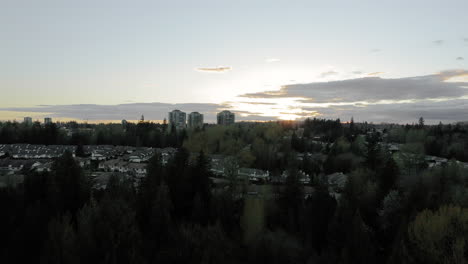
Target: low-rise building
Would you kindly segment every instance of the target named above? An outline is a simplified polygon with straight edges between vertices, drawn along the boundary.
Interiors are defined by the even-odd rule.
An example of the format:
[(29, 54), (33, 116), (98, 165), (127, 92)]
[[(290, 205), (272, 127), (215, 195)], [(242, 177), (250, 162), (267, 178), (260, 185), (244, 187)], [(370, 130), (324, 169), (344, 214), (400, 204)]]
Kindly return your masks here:
[(7, 154), (6, 149), (6, 145), (0, 145), (0, 158), (2, 158), (6, 156)]
[(135, 163), (129, 162), (119, 159), (114, 159), (105, 161), (99, 163), (98, 168), (99, 170), (109, 172), (131, 173), (134, 174), (146, 174), (146, 166), (148, 165), (141, 163)]
[(268, 171), (264, 171), (259, 169), (249, 168), (239, 168), (237, 172), (239, 178), (240, 177), (246, 177), (250, 180), (248, 181), (259, 182), (265, 182), (270, 180), (270, 175)]
[[(310, 175), (301, 170), (299, 170), (298, 172), (297, 170), (298, 181), (302, 184), (310, 184)], [(284, 183), (289, 175), (289, 174), (288, 170), (286, 170), (282, 173), (281, 178), (281, 182), (283, 182)]]
[(7, 146), (8, 147), (4, 149), (9, 153), (11, 158), (18, 159), (48, 159), (57, 158), (63, 155), (67, 151), (71, 152), (73, 156), (75, 152), (75, 146), (61, 145), (41, 145), (19, 144), (12, 144)]
[(52, 170), (53, 162), (51, 161), (47, 161), (45, 162), (38, 162), (33, 165), (32, 169), (38, 172), (50, 172)]
[(35, 160), (19, 160), (8, 158), (4, 158), (6, 159), (0, 159), (0, 170), (10, 173), (17, 173), (23, 170), (29, 170), (38, 162)]
[(437, 166), (443, 166), (441, 165), (447, 164), (448, 160), (445, 158), (433, 156), (429, 156), (429, 155), (425, 157), (425, 160), (428, 165), (429, 169), (430, 168)]

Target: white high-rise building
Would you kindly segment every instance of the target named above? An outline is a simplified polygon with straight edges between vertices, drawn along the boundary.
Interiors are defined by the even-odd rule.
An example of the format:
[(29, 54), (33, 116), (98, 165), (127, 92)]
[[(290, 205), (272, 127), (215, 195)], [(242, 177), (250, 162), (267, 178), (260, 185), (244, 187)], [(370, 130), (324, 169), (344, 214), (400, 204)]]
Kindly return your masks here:
[(32, 123), (32, 118), (30, 117), (24, 117), (24, 122), (22, 123), (29, 125), (33, 124)]
[(52, 118), (48, 117), (45, 117), (44, 120), (44, 124), (48, 125), (46, 124), (52, 124)]
[(227, 110), (225, 110), (217, 114), (217, 124), (220, 125), (230, 125), (235, 123), (235, 114)]
[(171, 126), (174, 125), (176, 129), (182, 129), (186, 127), (186, 113), (179, 110), (174, 110), (171, 112), (169, 112), (168, 119), (169, 123), (169, 127), (173, 127)]
[(204, 116), (198, 112), (193, 112), (188, 115), (188, 127), (191, 128), (202, 127), (204, 122)]

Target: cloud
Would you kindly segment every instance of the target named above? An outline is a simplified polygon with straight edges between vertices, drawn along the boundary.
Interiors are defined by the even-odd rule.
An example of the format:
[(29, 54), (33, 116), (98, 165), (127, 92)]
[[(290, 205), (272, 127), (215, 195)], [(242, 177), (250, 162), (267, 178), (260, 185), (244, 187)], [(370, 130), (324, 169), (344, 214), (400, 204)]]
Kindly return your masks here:
[(266, 102), (226, 102), (227, 104), (240, 103), (254, 105), (276, 105), (276, 103)]
[(277, 117), (265, 115), (264, 113), (241, 110), (232, 109), (231, 103), (212, 104), (208, 103), (194, 103), (172, 104), (153, 102), (155, 103), (136, 103), (112, 105), (83, 104), (67, 105), (41, 105), (33, 107), (20, 107), (0, 108), (0, 117), (6, 113), (12, 111), (17, 114), (14, 116), (49, 116), (57, 119), (97, 121), (118, 121), (123, 119), (130, 120), (138, 120), (143, 114), (146, 120), (162, 120), (168, 117), (168, 112), (178, 109), (187, 113), (196, 111), (204, 114), (204, 118), (205, 122), (216, 122), (216, 114), (221, 111), (228, 109), (236, 114), (236, 120), (241, 121), (251, 121), (255, 120), (259, 121), (276, 120)]
[(232, 70), (232, 67), (226, 66), (220, 66), (216, 67), (202, 67), (196, 68), (197, 71), (204, 72), (219, 73), (226, 72)]
[(372, 49), (371, 51), (372, 53), (376, 53), (381, 51), (381, 49)]
[[(143, 113), (146, 120), (161, 120), (167, 117), (169, 111), (177, 109), (187, 112), (197, 111), (204, 114), (206, 122), (215, 122), (217, 112), (228, 109), (236, 113), (236, 121), (250, 121), (254, 120), (263, 121), (284, 118), (288, 119), (318, 116), (325, 118), (339, 118), (346, 121), (353, 115), (356, 121), (414, 123), (422, 115), (428, 123), (468, 121), (468, 81), (459, 81), (464, 77), (468, 77), (468, 70), (449, 70), (429, 75), (389, 79), (378, 77), (355, 78), (346, 80), (286, 85), (276, 91), (266, 91), (241, 95), (241, 99), (217, 104), (203, 103), (170, 104), (164, 103), (133, 103), (114, 105), (81, 104), (71, 105), (43, 105), (32, 107), (7, 107), (0, 108), (0, 118), (4, 118), (8, 110), (11, 117), (14, 113), (23, 113), (14, 117), (28, 116), (24, 113), (36, 113), (29, 116), (51, 116), (56, 119), (95, 120), (137, 120)], [(262, 98), (257, 102), (250, 102), (244, 98)]]
[(436, 76), (442, 80), (446, 81), (449, 80), (459, 78), (468, 77), (468, 70), (447, 70), (449, 71), (444, 71), (440, 72), (436, 75), (433, 76)]
[(262, 122), (267, 121), (274, 121), (278, 120), (278, 117), (274, 116), (268, 116), (252, 114), (250, 114), (246, 116), (240, 116), (236, 115), (236, 121), (258, 121)]
[(460, 61), (465, 59), (462, 57), (458, 57), (457, 56), (456, 60)]
[(390, 79), (386, 79), (378, 77), (369, 77), (327, 82), (318, 82), (306, 84), (296, 84), (283, 86), (279, 91), (266, 91), (262, 92), (245, 94), (240, 96), (251, 98), (302, 98), (304, 102), (323, 103), (337, 102), (344, 103), (364, 102), (373, 103), (384, 100), (391, 100), (395, 101), (408, 100), (437, 99), (457, 98), (468, 95), (467, 82), (446, 82), (446, 80), (462, 76), (468, 75), (468, 70), (455, 70), (451, 71), (446, 71), (431, 75)]
[(253, 93), (248, 93), (241, 95), (240, 96), (240, 97), (255, 98), (273, 98), (292, 97), (290, 96), (286, 96), (285, 89), (287, 86), (283, 86), (279, 91), (268, 91)]
[(353, 71), (352, 74), (359, 75), (364, 73), (361, 71)]
[(338, 75), (339, 73), (335, 71), (331, 70), (330, 71), (324, 72), (319, 75), (320, 78), (325, 78), (331, 76)]
[(428, 124), (436, 124), (441, 121), (445, 123), (449, 123), (468, 120), (466, 109), (468, 109), (468, 99), (457, 99), (453, 100), (437, 102), (425, 100), (415, 103), (403, 103), (381, 104), (362, 106), (331, 106), (327, 108), (305, 108), (305, 110), (313, 111), (314, 110), (320, 112), (321, 117), (346, 120), (353, 116), (356, 121), (397, 123), (410, 123), (417, 122), (418, 118), (422, 116)]
[(444, 40), (435, 40), (431, 42), (434, 44), (437, 45), (442, 45), (444, 42)]
[(280, 62), (279, 61), (281, 60), (277, 58), (268, 58), (264, 61), (268, 63)]
[(383, 72), (373, 72), (371, 73), (366, 74), (369, 76), (375, 76), (380, 75), (385, 73)]
[(205, 120), (215, 120), (215, 116), (218, 110), (227, 106), (222, 104), (205, 104), (201, 103), (195, 104), (178, 104), (156, 103), (128, 103), (130, 104), (108, 105), (86, 104), (64, 105), (44, 105), (33, 107), (22, 107), (0, 108), (1, 111), (32, 112), (30, 113), (45, 112), (50, 113), (50, 117), (83, 120), (120, 120), (124, 119), (131, 120), (138, 120), (142, 114), (149, 120), (162, 120), (168, 116), (168, 112), (175, 109), (179, 109), (188, 113), (194, 111), (202, 112), (206, 114)]

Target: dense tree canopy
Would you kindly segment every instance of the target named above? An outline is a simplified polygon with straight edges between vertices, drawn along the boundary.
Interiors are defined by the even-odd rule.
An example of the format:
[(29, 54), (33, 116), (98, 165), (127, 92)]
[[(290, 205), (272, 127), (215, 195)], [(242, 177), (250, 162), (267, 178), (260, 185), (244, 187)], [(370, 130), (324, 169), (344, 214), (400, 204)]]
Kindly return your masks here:
[[(35, 124), (0, 123), (0, 143), (73, 144), (79, 146), (74, 154), (67, 152), (54, 161), (50, 172), (21, 171), (25, 176), (24, 183), (0, 188), (0, 261), (4, 263), (185, 263), (467, 263), (468, 214), (468, 173), (463, 162), (468, 160), (468, 129), (462, 125), (428, 125), (421, 121), (414, 125), (388, 125), (381, 127), (363, 123), (342, 123), (338, 120), (309, 119), (304, 122), (241, 123), (228, 126), (211, 126), (189, 131), (169, 129), (164, 125), (145, 123), (120, 125), (114, 124), (103, 125), (67, 124), (75, 133), (68, 135), (62, 127)], [(178, 150), (166, 163), (158, 153), (149, 160), (145, 177), (136, 178), (111, 175), (104, 189), (93, 189), (89, 171), (83, 171), (72, 154), (82, 157), (85, 144), (105, 144), (161, 147), (174, 145)], [(275, 181), (253, 183), (237, 173), (243, 167), (267, 170)], [(211, 168), (213, 154), (223, 158), (224, 177), (214, 174)], [(342, 187), (329, 178), (343, 176)], [(437, 156), (441, 163), (433, 162), (432, 156)]]

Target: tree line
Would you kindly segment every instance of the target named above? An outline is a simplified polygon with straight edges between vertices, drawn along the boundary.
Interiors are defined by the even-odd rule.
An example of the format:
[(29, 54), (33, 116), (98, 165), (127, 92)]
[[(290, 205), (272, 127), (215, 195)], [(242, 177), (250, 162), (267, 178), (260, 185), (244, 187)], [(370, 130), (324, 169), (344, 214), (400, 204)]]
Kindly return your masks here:
[(180, 147), (186, 137), (186, 130), (179, 131), (168, 125), (149, 122), (145, 122), (120, 124), (80, 124), (73, 122), (63, 123), (59, 125), (55, 123), (41, 125), (38, 121), (31, 124), (12, 122), (0, 122), (0, 144), (26, 143), (31, 144), (60, 145), (118, 145), (142, 147), (155, 147), (159, 148), (170, 147)]

